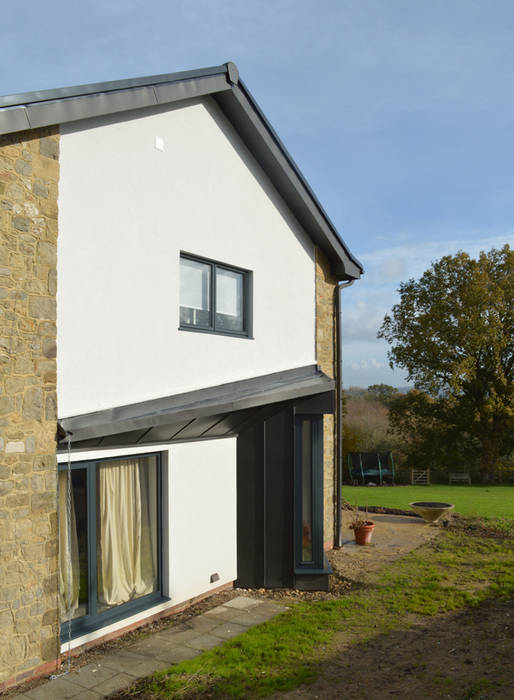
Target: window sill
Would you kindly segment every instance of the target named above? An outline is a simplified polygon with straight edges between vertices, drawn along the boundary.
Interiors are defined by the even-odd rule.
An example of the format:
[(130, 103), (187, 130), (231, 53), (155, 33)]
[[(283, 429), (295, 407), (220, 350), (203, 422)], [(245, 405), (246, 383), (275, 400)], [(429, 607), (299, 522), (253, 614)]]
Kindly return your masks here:
[[(115, 607), (98, 615), (93, 618), (86, 616), (72, 620), (71, 629), (71, 638), (72, 640), (103, 628), (123, 620), (165, 602), (169, 602), (170, 598), (164, 596), (159, 592), (155, 592), (136, 600), (130, 601), (126, 603)], [(68, 622), (61, 622), (60, 641), (63, 644), (68, 641)]]
[(212, 335), (225, 336), (242, 339), (250, 340), (254, 340), (254, 336), (249, 335), (244, 333), (240, 333), (225, 331), (214, 330), (208, 329), (185, 326), (179, 326), (178, 329), (180, 331), (184, 331), (188, 332), (209, 334)]
[(333, 572), (332, 568), (325, 553), (323, 553), (323, 568), (317, 567), (315, 563), (297, 564), (294, 570), (295, 575), (308, 574), (332, 574)]

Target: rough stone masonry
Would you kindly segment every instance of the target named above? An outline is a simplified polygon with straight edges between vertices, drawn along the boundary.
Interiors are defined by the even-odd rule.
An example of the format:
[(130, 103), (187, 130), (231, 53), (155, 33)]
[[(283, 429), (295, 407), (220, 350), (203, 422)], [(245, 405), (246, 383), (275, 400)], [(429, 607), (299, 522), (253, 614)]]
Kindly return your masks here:
[[(321, 370), (331, 378), (336, 377), (336, 334), (337, 328), (336, 317), (335, 293), (337, 286), (337, 280), (332, 274), (329, 260), (321, 250), (317, 247), (315, 260), (316, 270), (316, 354), (317, 362)], [(323, 435), (324, 449), (324, 531), (325, 548), (330, 550), (333, 546), (335, 537), (336, 491), (336, 462), (335, 447), (337, 438), (336, 431), (336, 415), (324, 415)]]
[(0, 691), (34, 674), (35, 670), (50, 672), (58, 653), (59, 626), (57, 601), (56, 420), (56, 309), (57, 207), (59, 168), (59, 137), (57, 128), (27, 131), (0, 137), (0, 639)]

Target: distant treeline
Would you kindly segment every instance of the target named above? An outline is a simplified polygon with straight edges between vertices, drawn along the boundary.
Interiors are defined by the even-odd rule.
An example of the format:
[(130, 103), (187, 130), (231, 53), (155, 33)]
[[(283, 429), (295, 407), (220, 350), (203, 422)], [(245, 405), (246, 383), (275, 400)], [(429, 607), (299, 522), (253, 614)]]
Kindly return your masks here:
[[(409, 387), (396, 388), (386, 384), (374, 384), (366, 388), (354, 386), (344, 390), (343, 450), (346, 465), (349, 452), (374, 452), (393, 451), (398, 483), (409, 481), (410, 468), (423, 469), (430, 468), (432, 480), (447, 483), (449, 471), (463, 471), (470, 472), (474, 481), (478, 482), (482, 480), (480, 472), (480, 453), (473, 439), (453, 425), (449, 415), (443, 431), (440, 422), (432, 417), (435, 410), (439, 410), (439, 404), (423, 392)], [(511, 455), (500, 462), (494, 480), (508, 483), (514, 480), (514, 459)]]

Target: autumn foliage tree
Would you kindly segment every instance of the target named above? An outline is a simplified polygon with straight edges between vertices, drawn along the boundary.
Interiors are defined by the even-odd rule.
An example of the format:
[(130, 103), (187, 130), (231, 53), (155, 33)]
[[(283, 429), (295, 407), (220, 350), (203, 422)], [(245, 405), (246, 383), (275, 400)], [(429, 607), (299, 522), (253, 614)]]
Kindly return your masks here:
[(511, 454), (514, 447), (514, 352), (513, 343), (514, 321), (514, 251), (507, 245), (500, 250), (493, 249), (487, 253), (482, 252), (476, 261), (463, 251), (436, 261), (418, 280), (412, 279), (399, 285), (400, 301), (385, 318), (378, 335), (390, 343), (389, 359), (391, 367), (396, 366), (407, 370), (407, 379), (414, 383), (419, 393), (409, 399), (400, 397), (392, 402), (391, 420), (396, 430), (401, 430), (419, 445), (423, 442), (453, 451), (453, 457), (470, 458), (471, 453), (477, 456), (481, 477), (485, 481), (495, 478), (500, 460)]

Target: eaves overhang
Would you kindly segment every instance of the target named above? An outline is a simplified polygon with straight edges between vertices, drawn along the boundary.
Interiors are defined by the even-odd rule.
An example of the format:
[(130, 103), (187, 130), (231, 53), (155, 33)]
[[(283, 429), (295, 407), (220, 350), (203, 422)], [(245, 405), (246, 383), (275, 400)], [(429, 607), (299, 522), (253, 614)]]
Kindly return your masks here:
[(341, 280), (358, 279), (363, 272), (363, 266), (350, 252), (298, 167), (239, 76), (238, 69), (231, 61), (222, 65), (195, 70), (124, 80), (32, 92), (0, 97), (0, 135), (77, 121), (85, 119), (158, 106), (209, 95), (214, 99), (311, 239), (325, 252), (331, 262), (333, 273)]
[(323, 373), (316, 364), (220, 385), (85, 414), (59, 419), (59, 440), (64, 443), (68, 434), (74, 447), (89, 440), (89, 446), (101, 446), (117, 444), (146, 444), (178, 440), (228, 436), (236, 434), (241, 426), (249, 420), (256, 409), (335, 391), (335, 381)]

